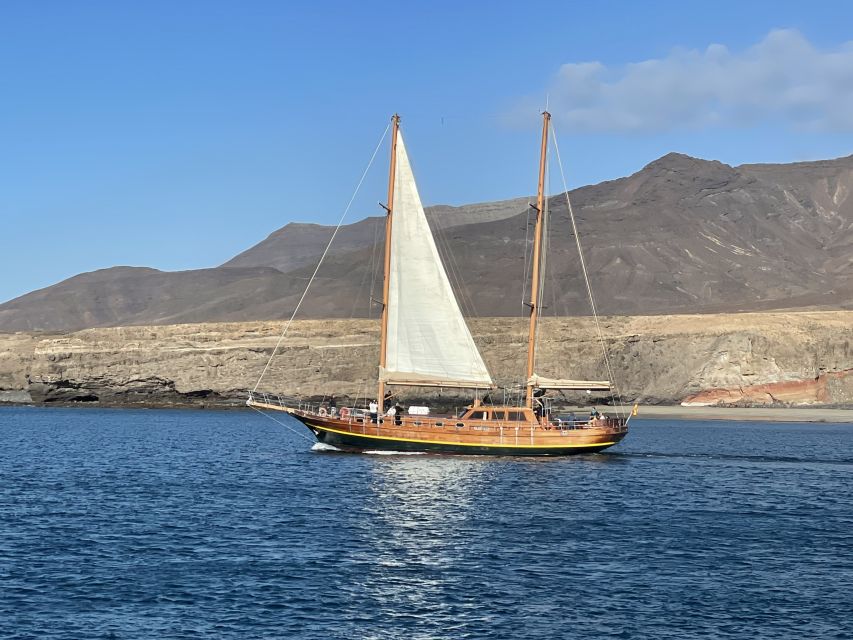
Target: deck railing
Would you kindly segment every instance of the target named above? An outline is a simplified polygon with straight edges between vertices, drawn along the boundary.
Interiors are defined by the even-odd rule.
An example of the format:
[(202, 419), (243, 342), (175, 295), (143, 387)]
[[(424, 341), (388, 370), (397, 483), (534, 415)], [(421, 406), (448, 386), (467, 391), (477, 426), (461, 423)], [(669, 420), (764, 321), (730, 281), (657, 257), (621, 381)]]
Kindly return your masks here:
[[(607, 427), (619, 432), (627, 429), (627, 420), (620, 418), (605, 418), (594, 420), (577, 417), (573, 420), (562, 420), (554, 416), (546, 423), (540, 423), (531, 429), (528, 422), (501, 420), (488, 420), (488, 426), (468, 424), (464, 419), (452, 416), (421, 416), (404, 414), (405, 426), (420, 427), (453, 427), (457, 430), (475, 433), (481, 431), (497, 428), (511, 432), (546, 431), (569, 431), (579, 429)], [(352, 424), (370, 425), (375, 424), (380, 427), (386, 424), (395, 426), (396, 416), (377, 416), (377, 422), (373, 424), (368, 409), (357, 407), (347, 407), (335, 408), (334, 414), (325, 402), (307, 402), (295, 397), (255, 391), (249, 393), (248, 405), (259, 403), (269, 406), (285, 408), (322, 417), (331, 415)]]

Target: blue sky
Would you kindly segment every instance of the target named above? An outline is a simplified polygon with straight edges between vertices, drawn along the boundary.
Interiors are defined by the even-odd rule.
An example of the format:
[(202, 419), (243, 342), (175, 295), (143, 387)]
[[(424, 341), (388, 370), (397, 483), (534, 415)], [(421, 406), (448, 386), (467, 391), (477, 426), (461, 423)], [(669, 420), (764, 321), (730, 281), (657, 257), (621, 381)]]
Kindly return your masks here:
[[(290, 221), (336, 222), (392, 112), (399, 111), (424, 201), (459, 204), (527, 195), (535, 189), (538, 112), (549, 98), (571, 187), (623, 176), (671, 150), (728, 162), (785, 162), (853, 154), (853, 4), (845, 2), (419, 2), (121, 2), (4, 1), (0, 13), (0, 301), (86, 271), (125, 263), (171, 270), (215, 266)], [(383, 151), (356, 201), (350, 220), (377, 213), (383, 195), (387, 157)]]

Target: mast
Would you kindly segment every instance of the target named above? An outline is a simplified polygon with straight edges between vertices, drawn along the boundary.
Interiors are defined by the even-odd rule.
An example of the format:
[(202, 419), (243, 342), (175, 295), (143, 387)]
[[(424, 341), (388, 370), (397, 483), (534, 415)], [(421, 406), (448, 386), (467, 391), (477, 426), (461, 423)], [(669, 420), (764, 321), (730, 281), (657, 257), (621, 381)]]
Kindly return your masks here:
[[(388, 307), (390, 279), (391, 249), (394, 192), (397, 150), (397, 141), (400, 118), (396, 113), (392, 118), (391, 152), (387, 203), (385, 207), (386, 211), (386, 221), (384, 259), (384, 270), (381, 327), (379, 364), (380, 370), (386, 366), (387, 344)], [(377, 400), (380, 416), (384, 411), (385, 382), (380, 380), (378, 384)]]
[(545, 110), (543, 117), (541, 148), (536, 210), (536, 218), (532, 264), (532, 283), (531, 288), (528, 349), (527, 368), (526, 406), (532, 409), (534, 389), (533, 385), (528, 382), (534, 374), (535, 360), (535, 348), (538, 313), (541, 253), (545, 199), (544, 195), (548, 129), (551, 115)]

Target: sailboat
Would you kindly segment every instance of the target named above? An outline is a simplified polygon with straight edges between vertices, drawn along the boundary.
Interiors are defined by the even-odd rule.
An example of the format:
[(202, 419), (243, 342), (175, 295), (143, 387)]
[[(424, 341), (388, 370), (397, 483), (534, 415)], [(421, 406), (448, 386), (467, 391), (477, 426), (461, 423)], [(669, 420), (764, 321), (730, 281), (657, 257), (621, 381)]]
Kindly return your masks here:
[[(601, 451), (621, 441), (627, 433), (630, 416), (605, 417), (598, 414), (564, 419), (554, 414), (544, 397), (548, 390), (611, 391), (611, 380), (569, 380), (544, 377), (536, 372), (536, 338), (541, 302), (540, 289), (544, 218), (546, 213), (545, 180), (550, 114), (546, 111), (543, 116), (532, 264), (528, 346), (524, 402), (496, 405), (480, 400), (479, 392), (496, 388), (464, 318), (443, 265), (420, 198), (400, 128), (400, 118), (396, 114), (391, 121), (391, 155), (385, 225), (385, 251), (377, 398), (368, 408), (342, 408), (305, 404), (253, 391), (246, 404), (257, 409), (285, 412), (308, 428), (320, 442), (345, 451), (388, 451), (478, 455), (557, 456)], [(411, 407), (408, 413), (388, 411), (386, 390), (393, 386), (469, 389), (477, 394), (470, 405), (456, 415), (431, 415), (426, 407)]]

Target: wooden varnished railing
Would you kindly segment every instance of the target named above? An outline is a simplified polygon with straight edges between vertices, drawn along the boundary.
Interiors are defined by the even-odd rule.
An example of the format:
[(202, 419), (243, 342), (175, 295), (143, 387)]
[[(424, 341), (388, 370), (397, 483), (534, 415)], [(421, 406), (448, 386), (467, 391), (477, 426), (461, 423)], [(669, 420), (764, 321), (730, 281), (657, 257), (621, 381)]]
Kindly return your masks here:
[(556, 419), (534, 423), (522, 421), (465, 419), (453, 417), (403, 415), (398, 419), (394, 416), (377, 416), (377, 422), (373, 422), (368, 411), (361, 408), (342, 407), (332, 414), (322, 403), (307, 403), (296, 399), (263, 392), (253, 392), (248, 399), (247, 405), (322, 419), (333, 419), (347, 424), (353, 432), (364, 432), (375, 429), (381, 432), (383, 428), (407, 429), (449, 433), (467, 433), (472, 435), (517, 436), (534, 436), (557, 435), (563, 432), (581, 432), (595, 429), (617, 434), (627, 431), (627, 420), (623, 418), (584, 419), (580, 418), (571, 421), (560, 421)]

